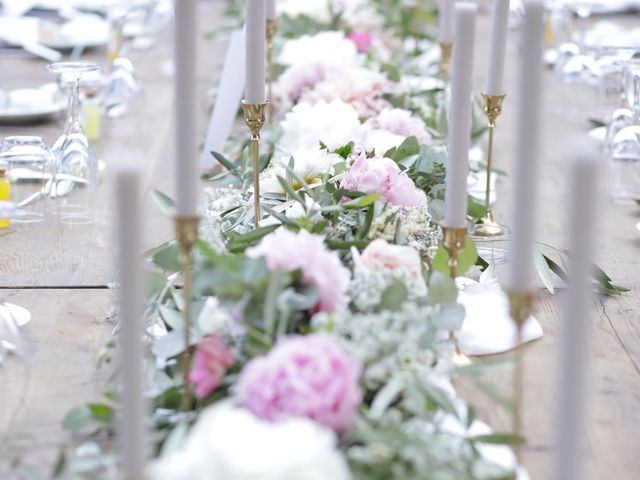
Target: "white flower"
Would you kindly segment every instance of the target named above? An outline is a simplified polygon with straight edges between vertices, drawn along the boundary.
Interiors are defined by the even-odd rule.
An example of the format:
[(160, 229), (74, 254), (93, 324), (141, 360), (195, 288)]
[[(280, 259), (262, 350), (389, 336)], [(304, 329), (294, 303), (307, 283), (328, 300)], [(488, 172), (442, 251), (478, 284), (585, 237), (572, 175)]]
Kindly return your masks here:
[[(298, 177), (306, 182), (307, 185), (313, 187), (321, 184), (320, 175), (331, 173), (332, 167), (344, 159), (340, 156), (329, 152), (325, 149), (320, 149), (318, 144), (317, 146), (303, 147), (299, 148), (290, 155), (282, 155), (272, 162), (271, 166), (263, 172), (260, 181), (261, 192), (266, 193), (270, 192), (284, 194), (284, 190), (277, 177), (287, 178), (287, 172), (286, 167), (289, 163), (290, 159), (293, 158), (293, 170)], [(294, 179), (292, 185), (295, 191), (302, 187), (298, 181)]]
[(220, 334), (228, 334), (233, 323), (233, 318), (229, 311), (223, 308), (220, 303), (217, 297), (209, 297), (208, 296), (197, 320), (197, 323), (203, 334), (211, 334), (215, 333)]
[(374, 129), (368, 132), (367, 138), (365, 144), (367, 150), (374, 151), (378, 155), (383, 155), (391, 149), (399, 146), (404, 141), (406, 137), (401, 135), (396, 134), (388, 130)]
[(227, 402), (209, 408), (202, 412), (183, 449), (161, 458), (150, 465), (151, 480), (349, 480), (351, 476), (345, 460), (336, 447), (336, 439), (334, 433), (307, 419), (295, 418), (275, 423), (260, 420), (247, 410), (235, 407)]
[(302, 147), (318, 147), (321, 141), (331, 150), (341, 147), (352, 141), (361, 146), (366, 135), (366, 129), (361, 125), (357, 111), (350, 105), (340, 100), (335, 100), (329, 103), (322, 100), (312, 106), (308, 104), (298, 104), (285, 117), (281, 124), (282, 134), (279, 146), (284, 153), (291, 153)]
[[(324, 65), (345, 68), (350, 68), (361, 64), (361, 58), (358, 53), (355, 43), (347, 39), (343, 32), (333, 31), (325, 31), (312, 36), (308, 35), (304, 35), (298, 38), (285, 43), (279, 58), (279, 63), (287, 66), (296, 65), (302, 63), (319, 63)], [(299, 0), (295, 0), (300, 3), (304, 3)]]
[(325, 100), (329, 102), (335, 99), (340, 99), (353, 106), (361, 117), (371, 117), (390, 105), (383, 97), (383, 93), (389, 90), (389, 82), (385, 75), (371, 69), (359, 67), (332, 72), (327, 78), (316, 83), (314, 87), (305, 91), (299, 101), (314, 104), (319, 100)]
[(412, 115), (410, 111), (397, 108), (392, 109), (386, 109), (382, 111), (374, 118), (369, 122), (376, 128), (385, 130), (404, 137), (415, 136), (421, 144), (431, 144), (431, 136), (427, 130), (424, 121), (418, 117)]

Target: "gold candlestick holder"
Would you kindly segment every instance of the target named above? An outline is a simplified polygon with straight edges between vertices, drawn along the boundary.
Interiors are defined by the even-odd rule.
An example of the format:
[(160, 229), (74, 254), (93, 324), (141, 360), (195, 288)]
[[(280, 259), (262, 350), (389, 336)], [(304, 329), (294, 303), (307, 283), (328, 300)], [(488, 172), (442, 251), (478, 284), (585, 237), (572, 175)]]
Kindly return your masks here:
[[(444, 236), (443, 241), (443, 247), (448, 252), (449, 256), (448, 264), (450, 276), (455, 283), (457, 275), (460, 252), (464, 249), (467, 233), (468, 232), (467, 227), (443, 227), (443, 232)], [(464, 357), (461, 353), (453, 331), (449, 331), (449, 339), (455, 343), (455, 352), (458, 360), (454, 359), (454, 363), (468, 363), (468, 361), (463, 361)]]
[(517, 459), (521, 460), (521, 440), (523, 436), (522, 415), (524, 393), (524, 375), (523, 342), (523, 328), (525, 323), (532, 313), (533, 303), (534, 296), (532, 292), (524, 291), (513, 291), (508, 293), (510, 308), (510, 315), (516, 326), (517, 331), (513, 375), (513, 424), (512, 429), (517, 442), (514, 447), (514, 451)]
[(487, 117), (488, 121), (489, 134), (487, 156), (487, 165), (485, 199), (485, 208), (486, 212), (479, 224), (474, 227), (473, 232), (473, 237), (492, 238), (504, 236), (508, 234), (508, 230), (495, 221), (491, 209), (491, 179), (493, 164), (493, 153), (494, 133), (496, 126), (496, 121), (502, 110), (502, 104), (506, 95), (488, 95), (483, 93), (484, 107), (484, 111)]
[(183, 353), (183, 373), (184, 377), (183, 408), (185, 412), (190, 410), (191, 406), (190, 383), (189, 379), (191, 360), (190, 344), (191, 330), (191, 292), (193, 260), (193, 247), (198, 237), (199, 218), (196, 216), (176, 216), (174, 220), (175, 224), (175, 232), (176, 238), (180, 251), (180, 262), (182, 267), (183, 279), (183, 292), (184, 304), (183, 309), (184, 337), (185, 349)]
[(261, 215), (260, 202), (260, 189), (259, 185), (260, 165), (260, 132), (265, 120), (265, 111), (269, 101), (261, 104), (250, 104), (243, 100), (242, 105), (245, 122), (251, 132), (251, 139), (253, 160), (254, 178), (254, 199), (255, 221), (255, 227), (258, 228)]
[(267, 52), (268, 74), (268, 120), (270, 124), (273, 119), (273, 110), (274, 106), (272, 93), (273, 75), (273, 44), (278, 28), (278, 24), (277, 19), (266, 19), (266, 34)]
[(442, 70), (446, 77), (448, 77), (450, 72), (450, 67), (453, 50), (453, 42), (441, 42), (439, 43), (441, 54), (441, 58)]

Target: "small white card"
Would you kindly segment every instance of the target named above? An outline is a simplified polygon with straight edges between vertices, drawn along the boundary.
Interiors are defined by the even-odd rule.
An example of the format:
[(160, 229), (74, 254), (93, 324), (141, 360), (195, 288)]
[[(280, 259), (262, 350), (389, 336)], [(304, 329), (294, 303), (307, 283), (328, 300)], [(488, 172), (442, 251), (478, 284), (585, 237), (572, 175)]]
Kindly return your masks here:
[(212, 151), (223, 152), (237, 114), (244, 91), (245, 81), (245, 36), (243, 30), (236, 30), (231, 35), (227, 50), (217, 95), (211, 117), (201, 159), (201, 166), (203, 170), (209, 170), (214, 166), (215, 160), (211, 153)]

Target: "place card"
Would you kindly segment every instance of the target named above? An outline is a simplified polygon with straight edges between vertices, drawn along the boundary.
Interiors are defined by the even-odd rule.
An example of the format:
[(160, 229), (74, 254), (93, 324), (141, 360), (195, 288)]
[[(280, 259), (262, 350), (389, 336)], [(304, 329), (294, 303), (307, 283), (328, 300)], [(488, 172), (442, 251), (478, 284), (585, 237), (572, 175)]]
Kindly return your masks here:
[(245, 83), (245, 36), (243, 30), (236, 30), (231, 35), (227, 51), (217, 94), (208, 129), (207, 135), (201, 157), (201, 166), (204, 171), (210, 169), (214, 166), (215, 160), (211, 153), (212, 151), (223, 152), (237, 114), (243, 94)]

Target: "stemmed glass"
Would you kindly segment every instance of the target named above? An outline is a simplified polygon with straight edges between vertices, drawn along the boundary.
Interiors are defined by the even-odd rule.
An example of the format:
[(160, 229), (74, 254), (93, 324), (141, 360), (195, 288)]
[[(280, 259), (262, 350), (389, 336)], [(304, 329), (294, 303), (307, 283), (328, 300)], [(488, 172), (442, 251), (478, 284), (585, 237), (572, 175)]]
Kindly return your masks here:
[(628, 69), (625, 79), (626, 98), (633, 112), (630, 124), (619, 129), (613, 138), (610, 148), (610, 170), (612, 193), (614, 199), (623, 201), (640, 200), (640, 65), (631, 64)]
[(65, 199), (63, 204), (57, 209), (62, 223), (81, 224), (91, 223), (90, 205), (91, 190), (97, 185), (98, 165), (96, 157), (83, 130), (80, 118), (80, 80), (83, 74), (100, 70), (99, 64), (92, 62), (71, 62), (54, 63), (47, 66), (48, 70), (59, 75), (61, 80), (66, 86), (68, 93), (68, 108), (66, 125), (64, 132), (55, 142), (52, 149), (56, 159), (56, 183), (60, 174), (75, 183), (84, 184), (84, 199), (80, 199), (78, 194), (74, 195), (75, 202), (71, 203)]

